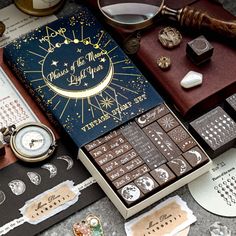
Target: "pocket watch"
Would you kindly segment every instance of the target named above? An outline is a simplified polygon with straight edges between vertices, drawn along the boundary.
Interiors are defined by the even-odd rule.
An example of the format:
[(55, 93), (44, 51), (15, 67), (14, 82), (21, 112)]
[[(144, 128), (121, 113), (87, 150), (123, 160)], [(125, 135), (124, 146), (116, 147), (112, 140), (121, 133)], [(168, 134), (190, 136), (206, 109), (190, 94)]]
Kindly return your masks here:
[(30, 122), (19, 126), (14, 129), (13, 130), (10, 136), (10, 140), (9, 144), (14, 154), (21, 160), (27, 162), (37, 162), (42, 161), (46, 159), (51, 156), (54, 151), (56, 146), (56, 142), (55, 137), (53, 133), (50, 128), (43, 124), (36, 122)]

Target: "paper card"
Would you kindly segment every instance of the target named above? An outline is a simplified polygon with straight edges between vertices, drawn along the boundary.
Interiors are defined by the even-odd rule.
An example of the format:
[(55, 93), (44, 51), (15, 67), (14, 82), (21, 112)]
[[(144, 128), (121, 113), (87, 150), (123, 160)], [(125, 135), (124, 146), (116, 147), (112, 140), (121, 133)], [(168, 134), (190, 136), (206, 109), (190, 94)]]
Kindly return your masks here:
[(219, 156), (213, 160), (212, 166), (208, 173), (201, 176), (192, 182), (188, 185), (190, 192), (195, 200), (204, 208), (208, 211), (218, 215), (230, 217), (236, 217), (236, 148), (233, 148)]
[(10, 42), (24, 34), (25, 34), (41, 26), (53, 21), (57, 19), (58, 18), (54, 15), (45, 17), (34, 17), (26, 14), (22, 12), (13, 4), (10, 5), (0, 10), (0, 21), (2, 21), (6, 26), (6, 30), (4, 34), (0, 39), (0, 47), (3, 47), (10, 43)]
[(5, 127), (6, 127), (13, 124), (18, 125), (20, 125), (27, 122), (34, 122), (39, 120), (27, 104), (24, 99), (19, 93), (13, 84), (5, 73), (1, 67), (0, 68), (0, 128)]
[(174, 236), (181, 231), (196, 221), (196, 217), (194, 216), (192, 212), (187, 206), (186, 202), (183, 201), (179, 196), (175, 196), (168, 199), (155, 207), (151, 210), (130, 221), (125, 224), (125, 229), (128, 236), (141, 236), (146, 235), (153, 236), (157, 235), (162, 236)]

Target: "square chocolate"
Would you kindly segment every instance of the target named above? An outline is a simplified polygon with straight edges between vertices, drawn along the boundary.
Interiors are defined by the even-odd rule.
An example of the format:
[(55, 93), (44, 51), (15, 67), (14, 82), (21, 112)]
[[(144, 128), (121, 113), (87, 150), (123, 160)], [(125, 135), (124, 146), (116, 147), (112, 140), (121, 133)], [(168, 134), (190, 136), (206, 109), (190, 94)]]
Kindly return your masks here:
[(148, 173), (136, 179), (134, 182), (143, 193), (146, 194), (149, 192), (154, 190), (158, 188), (159, 185), (156, 182)]
[(190, 126), (198, 137), (200, 137), (203, 144), (210, 149), (212, 156), (218, 155), (226, 150), (231, 147), (234, 143), (236, 139), (236, 124), (233, 119), (219, 106), (212, 110), (195, 120), (190, 123)]
[(187, 43), (186, 49), (186, 53), (188, 57), (192, 60), (194, 64), (199, 65), (205, 62), (210, 59), (213, 53), (214, 49), (213, 47), (207, 39), (202, 35)]
[(168, 166), (164, 164), (164, 165), (161, 166), (151, 171), (150, 173), (152, 176), (157, 182), (160, 186), (164, 185), (174, 180), (176, 177), (172, 171), (167, 167)]
[(125, 202), (129, 205), (133, 203), (134, 202), (135, 202), (143, 196), (143, 194), (137, 186), (133, 183), (128, 183), (130, 184), (126, 185), (119, 190), (118, 191), (123, 200), (125, 200)]
[(200, 165), (204, 163), (209, 161), (207, 156), (201, 151), (199, 147), (196, 147), (182, 154), (184, 157), (189, 163), (192, 167), (195, 167)]
[(179, 125), (179, 123), (171, 113), (168, 114), (161, 118), (157, 121), (158, 123), (165, 132), (167, 132), (171, 130)]
[(186, 160), (181, 156), (179, 156), (179, 157), (172, 160), (167, 163), (167, 164), (172, 171), (174, 172), (177, 177), (184, 175), (189, 172), (192, 168)]
[(168, 113), (169, 113), (169, 111), (167, 107), (163, 104), (162, 104), (157, 107), (140, 116), (140, 117), (136, 119), (136, 123), (141, 127), (144, 127), (149, 124), (155, 121)]

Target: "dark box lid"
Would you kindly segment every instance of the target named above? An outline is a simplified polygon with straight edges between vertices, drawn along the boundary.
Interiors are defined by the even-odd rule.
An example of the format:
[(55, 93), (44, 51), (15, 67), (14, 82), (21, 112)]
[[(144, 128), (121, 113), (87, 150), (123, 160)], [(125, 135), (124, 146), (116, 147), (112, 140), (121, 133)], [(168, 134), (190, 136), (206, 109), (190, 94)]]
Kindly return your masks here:
[(118, 45), (104, 29), (92, 14), (87, 8), (81, 7), (77, 14), (60, 19), (46, 26), (40, 28), (13, 42), (4, 49), (4, 59), (33, 95), (49, 115), (61, 125), (73, 140), (78, 148), (107, 132), (135, 117), (145, 111), (161, 103), (162, 99), (127, 56), (123, 52)]

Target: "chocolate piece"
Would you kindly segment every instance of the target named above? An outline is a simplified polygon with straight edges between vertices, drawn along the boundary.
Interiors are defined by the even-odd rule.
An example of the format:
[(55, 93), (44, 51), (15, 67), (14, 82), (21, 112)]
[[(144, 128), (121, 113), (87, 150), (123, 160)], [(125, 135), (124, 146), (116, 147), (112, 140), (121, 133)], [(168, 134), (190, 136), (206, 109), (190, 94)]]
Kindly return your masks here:
[(151, 171), (150, 173), (154, 179), (158, 182), (159, 185), (163, 185), (168, 183), (175, 179), (176, 178), (172, 171), (165, 165), (165, 164)]
[(124, 165), (121, 166), (112, 171), (107, 174), (108, 178), (112, 181), (120, 177), (126, 173), (127, 173), (133, 170), (139, 166), (143, 164), (142, 158), (138, 157), (134, 159)]
[(120, 135), (110, 140), (107, 144), (111, 150), (112, 149), (113, 149), (120, 146), (122, 144), (126, 142), (126, 139), (122, 136), (124, 135)]
[(145, 164), (141, 166), (131, 172), (130, 173), (132, 179), (136, 179), (141, 176), (145, 174), (150, 171), (150, 170), (147, 165), (146, 166)]
[(91, 156), (96, 159), (97, 158), (105, 153), (109, 150), (109, 146), (106, 144), (102, 144), (102, 145), (96, 148), (91, 151), (90, 152)]
[(180, 157), (174, 159), (167, 163), (170, 169), (174, 172), (176, 176), (181, 176), (187, 173), (192, 169), (190, 165), (188, 163), (184, 158), (180, 156)]
[(6, 153), (4, 144), (0, 141), (0, 157), (3, 157)]
[(183, 127), (181, 126), (179, 126), (175, 128), (168, 133), (168, 134), (170, 137), (177, 145), (185, 140), (190, 137)]
[(195, 39), (190, 42), (187, 43), (186, 52), (187, 56), (192, 60), (194, 64), (198, 65), (203, 63), (210, 59), (213, 53), (214, 48), (213, 47), (207, 39), (202, 35)]
[(95, 160), (100, 166), (106, 163), (123, 154), (132, 149), (132, 147), (129, 143), (125, 143), (123, 144), (122, 144), (118, 147), (104, 154), (98, 158), (95, 159)]
[(229, 111), (229, 113), (232, 117), (232, 119), (233, 117), (235, 121), (236, 119), (236, 93), (226, 99), (226, 108), (228, 113)]
[(144, 132), (141, 129), (135, 122), (133, 122), (128, 125), (124, 126), (121, 130), (122, 133), (125, 137), (130, 143), (137, 152), (139, 155), (150, 168), (153, 169), (157, 167), (166, 162), (166, 160), (162, 154), (160, 152), (148, 138)]
[(184, 157), (189, 163), (192, 167), (195, 167), (200, 165), (204, 163), (209, 161), (208, 157), (199, 149), (201, 148), (196, 147), (190, 150), (185, 153), (182, 154)]
[(159, 186), (156, 182), (149, 174), (146, 174), (136, 179), (134, 182), (143, 193), (145, 194), (155, 189)]
[(201, 137), (204, 142), (203, 145), (206, 144), (211, 148), (212, 155), (217, 155), (223, 152), (229, 148), (234, 144), (236, 137), (236, 124), (228, 114), (220, 107), (216, 107), (216, 108), (190, 123), (190, 126), (196, 134), (197, 135)]
[(125, 201), (128, 204), (130, 204), (136, 201), (142, 197), (143, 195), (139, 188), (133, 183), (131, 183), (123, 187), (118, 191), (121, 196)]
[(176, 127), (180, 124), (179, 123), (174, 117), (171, 113), (170, 113), (166, 115), (157, 121), (164, 131), (167, 132)]
[(133, 180), (132, 176), (128, 173), (126, 174), (112, 182), (113, 184), (116, 188), (117, 189), (121, 188), (122, 187), (127, 184)]
[(197, 145), (195, 141), (194, 142), (193, 138), (190, 137), (188, 138), (183, 141), (179, 143), (178, 144), (179, 148), (183, 151), (181, 152), (185, 152), (191, 148), (192, 148)]
[(151, 123), (165, 115), (170, 112), (169, 111), (168, 108), (163, 104), (161, 104), (161, 105), (155, 108), (140, 116), (140, 117), (136, 119), (137, 124), (141, 127), (143, 127)]
[(155, 122), (147, 126), (143, 129), (144, 131), (152, 141), (155, 145), (166, 158), (168, 160), (170, 160), (180, 155), (181, 153), (180, 149), (175, 145), (175, 144), (169, 137), (161, 128), (158, 124), (159, 123)]
[(137, 152), (136, 152), (133, 150), (130, 151), (115, 159), (107, 163), (102, 166), (101, 167), (105, 173), (107, 173), (113, 170), (119, 166), (128, 162), (134, 158), (138, 156)]

